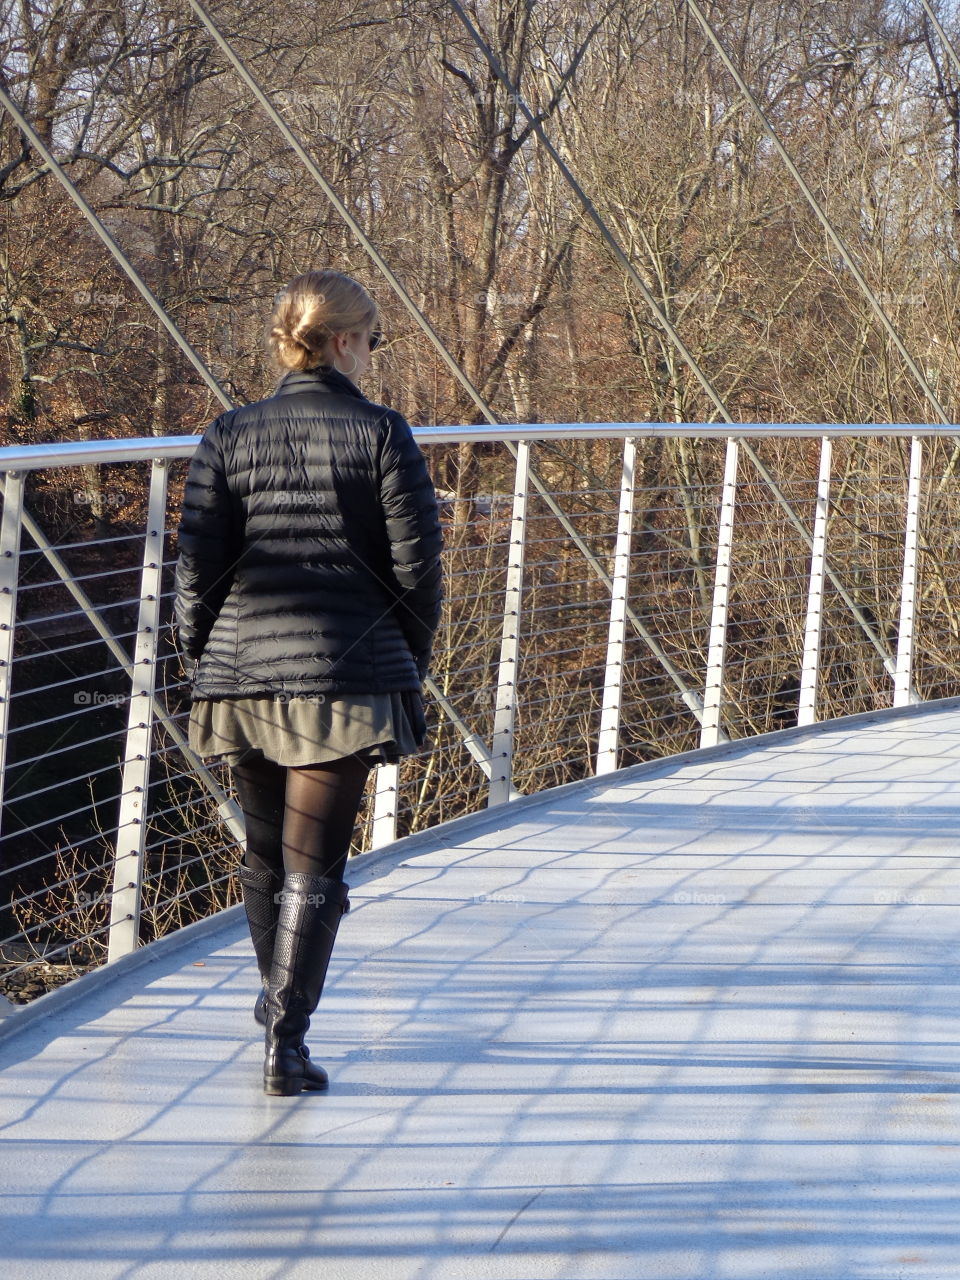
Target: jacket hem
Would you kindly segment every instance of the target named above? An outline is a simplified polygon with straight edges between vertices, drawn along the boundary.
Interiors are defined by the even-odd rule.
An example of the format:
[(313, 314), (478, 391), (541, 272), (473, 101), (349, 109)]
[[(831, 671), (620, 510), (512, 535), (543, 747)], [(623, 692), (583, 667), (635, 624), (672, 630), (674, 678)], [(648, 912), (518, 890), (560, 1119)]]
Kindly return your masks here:
[(423, 692), (422, 681), (414, 680), (391, 682), (385, 685), (368, 683), (358, 683), (305, 687), (295, 689), (267, 686), (248, 688), (240, 692), (232, 688), (191, 690), (191, 701), (241, 700), (248, 697), (266, 697), (282, 694), (292, 697), (302, 696), (307, 697), (313, 694), (326, 694), (334, 696), (369, 695), (399, 693), (410, 691)]

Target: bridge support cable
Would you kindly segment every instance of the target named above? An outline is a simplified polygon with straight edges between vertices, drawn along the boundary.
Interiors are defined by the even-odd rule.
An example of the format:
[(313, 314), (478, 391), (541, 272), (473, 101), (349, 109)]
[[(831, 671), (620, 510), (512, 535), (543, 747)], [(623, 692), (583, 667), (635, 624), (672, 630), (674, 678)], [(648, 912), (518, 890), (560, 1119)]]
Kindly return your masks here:
[[(230, 408), (234, 403), (214, 375), (142, 278), (127, 256), (0, 83), (0, 102), (83, 215), (111, 255), (223, 407)], [(69, 570), (23, 504), (23, 497), (7, 475), (4, 485), (4, 521), (6, 526), (8, 499), (11, 513), (19, 508), (18, 524), (23, 526), (127, 674), (133, 676), (133, 671), (124, 651), (85, 592), (75, 583)], [(186, 740), (170, 721), (165, 707), (151, 694), (152, 715), (156, 723), (162, 724), (195, 773), (229, 821), (233, 831), (242, 830), (242, 821), (238, 824), (239, 810), (222, 789), (202, 761), (190, 750)], [(17, 575), (18, 556), (9, 561), (12, 574)], [(3, 759), (0, 755), (0, 795), (3, 787)], [(20, 544), (9, 541), (4, 527), (4, 548)], [(6, 716), (8, 703), (3, 702), (1, 715)], [(157, 632), (153, 636), (155, 663)], [(9, 677), (9, 669), (3, 668), (3, 673)], [(15, 606), (15, 595), (10, 599)]]
[(190, 6), (223, 54), (315, 181), (404, 305), (414, 321), (431, 341), (452, 374), (485, 418), (493, 425), (499, 425), (483, 398), (449, 352), (423, 312), (418, 307), (348, 208), (327, 181), (303, 145), (274, 106), (259, 83), (230, 43), (223, 35), (199, 0), (188, 0)]
[(726, 69), (753, 110), (789, 173), (818, 219), (831, 242), (863, 293), (888, 336), (895, 345), (903, 360), (938, 417), (944, 425), (952, 425), (944, 407), (922, 371), (910, 353), (897, 330), (839, 234), (797, 167), (757, 98), (726, 51), (713, 26), (696, 0), (685, 1)]
[[(843, 240), (803, 177), (755, 95), (725, 49), (715, 29), (696, 0), (686, 0), (709, 42), (764, 128), (782, 161), (858, 285), (925, 396), (944, 426), (952, 425), (945, 408), (907, 348), (872, 287), (863, 275)], [(911, 446), (906, 538), (901, 593), (901, 621), (896, 659), (892, 659), (874, 639), (888, 673), (894, 678), (894, 706), (904, 705), (919, 700), (911, 682), (913, 652), (922, 444), (915, 436)], [(960, 58), (926, 0), (920, 1), (959, 72)], [(941, 490), (952, 473), (960, 453), (960, 447), (956, 444), (938, 486)]]
[(130, 260), (43, 142), (0, 82), (0, 101), (25, 136), (66, 191), (115, 260), (211, 391), (225, 408), (233, 408), (233, 402), (208, 367), (189, 342), (136, 270)]
[[(129, 279), (224, 408), (236, 408), (236, 401), (230, 397), (139, 274), (133, 264), (12, 100), (0, 83), (0, 101), (61, 184)], [(242, 835), (243, 826), (236, 803), (226, 796), (200, 760), (188, 749), (185, 738), (174, 730), (174, 740), (185, 755), (187, 762), (207, 786), (235, 836)], [(96, 628), (104, 639), (113, 637), (83, 592), (74, 590), (62, 561), (51, 553), (51, 546), (32, 520), (29, 533), (88, 616), (97, 618)], [(489, 753), (476, 736), (467, 731), (468, 749), (489, 776), (491, 770)], [(442, 694), (434, 688), (433, 692), (456, 724), (462, 723)]]
[[(337, 196), (231, 47), (224, 39), (200, 5), (193, 4), (195, 11), (311, 174), (348, 224), (456, 377), (491, 425), (502, 425), (408, 294)], [(236, 402), (230, 397), (145, 282), (127, 256), (0, 84), (0, 101), (72, 199), (129, 279), (225, 409), (235, 407)], [(480, 737), (467, 726), (442, 691), (428, 677), (427, 686), (463, 740), (467, 751), (489, 779), (492, 775), (491, 754)], [(64, 582), (104, 639), (113, 637), (84, 593), (73, 588), (69, 573), (33, 520), (29, 521), (29, 533)], [(193, 772), (197, 771), (228, 821), (234, 834), (242, 836), (242, 820), (235, 802), (226, 797), (200, 760), (190, 752), (185, 740), (168, 725)], [(584, 551), (588, 549), (537, 476), (531, 478), (535, 486)], [(381, 836), (391, 815), (384, 796), (377, 796), (380, 803), (378, 832)], [(696, 696), (681, 681), (680, 688), (688, 704), (697, 702)], [(668, 674), (679, 681), (679, 674), (668, 666)], [(515, 459), (517, 449), (507, 444)]]
[[(130, 260), (10, 97), (0, 83), (0, 101), (87, 220), (115, 260), (224, 408), (236, 408), (236, 401), (230, 397), (134, 267)], [(125, 655), (89, 598), (73, 582), (69, 571), (39, 527), (23, 508), (22, 491), (18, 502), (13, 495), (5, 508), (12, 515), (18, 510), (22, 512), (23, 524), (33, 540), (113, 653), (129, 671)], [(154, 701), (154, 714), (170, 735), (190, 767), (210, 793), (235, 838), (243, 840), (243, 822), (237, 803), (227, 796), (200, 759), (190, 750), (186, 740), (168, 719), (165, 707), (157, 717), (158, 706)], [(431, 691), (464, 738), (467, 749), (489, 778), (491, 772), (490, 753), (477, 735), (470, 731), (439, 689), (428, 681)], [(6, 668), (0, 668), (0, 698), (3, 694), (4, 675), (10, 676)], [(0, 703), (0, 721), (7, 713), (8, 703)], [(15, 594), (4, 600), (10, 608), (15, 608)], [(5, 539), (4, 546), (14, 545)], [(3, 786), (0, 772), (0, 795)]]
[[(192, 9), (280, 133), (340, 215), (456, 379), (488, 422), (496, 427), (503, 424), (454, 358), (440, 336), (394, 274), (347, 207), (342, 202), (239, 55), (216, 25), (199, 0), (189, 0)], [(633, 609), (627, 609), (631, 624), (678, 689), (686, 706), (702, 723), (702, 699), (689, 685)], [(529, 468), (529, 481), (602, 581), (612, 591), (612, 580), (534, 470)], [(468, 732), (465, 742), (474, 758), (490, 778), (490, 754), (485, 750), (479, 751), (479, 738)], [(452, 710), (431, 679), (427, 685), (449, 716)], [(619, 253), (626, 270), (634, 270), (611, 235), (611, 246)], [(519, 450), (507, 441), (507, 447), (519, 465)], [(657, 306), (638, 274), (637, 285), (648, 294), (652, 306)], [(719, 397), (705, 384), (719, 410), (723, 411)], [(459, 716), (450, 715), (456, 725), (460, 723)], [(682, 345), (682, 339), (676, 334), (676, 341)], [(670, 322), (662, 315), (665, 325)]]
[[(347, 223), (368, 254), (490, 424), (502, 425), (451, 355), (448, 349), (339, 198), (232, 46), (221, 33), (198, 0), (189, 0), (191, 7), (318, 185)], [(513, 98), (590, 217), (617, 262), (630, 277), (725, 422), (734, 423), (722, 399), (585, 192), (546, 135), (539, 117), (535, 117), (457, 0), (450, 3), (496, 75)], [(691, 689), (633, 609), (627, 609), (631, 624), (679, 689), (686, 705), (703, 725), (703, 699)], [(612, 593), (613, 587), (610, 577), (574, 529), (535, 472), (530, 472), (530, 481)], [(831, 567), (827, 567), (830, 579), (892, 674), (894, 663), (881, 640)], [(746, 456), (750, 459), (810, 548), (813, 538), (748, 442), (742, 442)], [(516, 459), (516, 449), (509, 446)]]
[[(150, 758), (137, 747), (138, 740), (148, 740), (154, 726), (162, 728), (217, 806), (218, 812), (234, 839), (241, 843), (244, 838), (243, 816), (235, 799), (228, 796), (204, 762), (196, 755), (155, 692), (158, 628), (150, 625), (150, 613), (159, 602), (159, 589), (142, 591), (136, 653), (133, 662), (31, 514), (22, 507), (22, 476), (9, 472), (0, 477), (4, 501), (2, 544), (5, 551), (18, 549), (20, 528), (30, 536), (131, 683), (131, 697), (121, 798), (122, 813), (119, 824), (113, 889), (120, 892), (119, 903), (111, 894), (111, 919), (109, 927), (109, 959), (136, 948), (141, 879), (128, 877), (142, 861), (146, 829), (146, 788), (139, 775)], [(6, 609), (10, 610), (9, 626), (12, 645), (15, 615), (15, 588), (19, 559), (16, 554), (0, 558), (5, 586), (7, 573), (13, 579), (14, 591), (0, 595), (0, 614), (6, 622)], [(157, 489), (165, 489), (166, 461), (155, 459), (151, 490), (152, 526), (162, 539), (163, 511)], [(159, 561), (145, 554), (143, 572), (144, 580), (159, 579)], [(10, 667), (1, 667), (0, 672), (9, 690)], [(0, 766), (0, 790), (5, 782), (5, 769)], [(120, 841), (133, 841), (122, 855)], [(9, 705), (8, 697), (0, 709), (5, 716)], [(8, 525), (16, 518), (16, 530), (12, 533)], [(163, 471), (163, 481), (157, 481), (158, 469)], [(124, 859), (123, 875), (119, 870), (121, 855)], [(0, 749), (6, 740), (5, 724)]]
[(960, 56), (935, 13), (928, 0), (919, 0), (921, 6), (932, 24), (957, 72), (960, 74)]
[(678, 332), (651, 292), (646, 283), (595, 206), (553, 144), (544, 129), (541, 117), (534, 114), (508, 76), (494, 53), (458, 0), (448, 0), (449, 4), (497, 78), (525, 117), (540, 144), (548, 154), (573, 192), (613, 258), (635, 285), (712, 403), (717, 413), (726, 421), (732, 421), (719, 394)]
[[(920, 4), (929, 19), (958, 75), (960, 75), (960, 56), (953, 42), (950, 38), (927, 0), (920, 0)], [(960, 443), (956, 443), (949, 459), (940, 477), (937, 487), (937, 492), (942, 492), (946, 485), (953, 475), (960, 456)]]
[[(237, 406), (135, 268), (131, 261), (0, 83), (0, 101), (25, 136), (63, 187), (117, 263), (223, 407), (229, 409)], [(127, 667), (125, 656), (93, 604), (71, 581), (71, 575), (35, 522), (23, 511), (24, 523), (31, 537), (116, 656), (122, 656), (123, 666)], [(235, 838), (243, 839), (243, 824), (237, 804), (224, 793), (201, 760), (191, 752), (185, 739), (169, 721), (165, 713), (159, 717), (189, 766), (210, 792)], [(467, 729), (444, 695), (429, 681), (433, 694), (465, 739), (467, 749), (489, 778), (491, 772), (490, 754), (478, 736)], [(21, 492), (19, 504), (11, 499), (9, 511), (23, 510)], [(411, 300), (411, 305), (424, 323), (428, 323)], [(1, 703), (0, 720), (6, 713), (7, 703)], [(6, 668), (0, 668), (0, 687)], [(497, 421), (488, 413), (491, 423)], [(466, 380), (467, 390), (473, 386)]]
[[(731, 426), (735, 423), (724, 402), (697, 360), (662, 309), (601, 215), (547, 135), (539, 116), (535, 116), (492, 50), (458, 0), (449, 0), (450, 5), (493, 72), (529, 123), (534, 133), (575, 195), (617, 263), (637, 286), (656, 319), (708, 396), (720, 417)], [(894, 676), (895, 661), (884, 642), (853, 598), (829, 562), (825, 560), (825, 571), (831, 583), (882, 660), (889, 675)], [(772, 475), (748, 441), (740, 439), (739, 445), (813, 555), (813, 537)], [(703, 726), (702, 702), (698, 718)]]

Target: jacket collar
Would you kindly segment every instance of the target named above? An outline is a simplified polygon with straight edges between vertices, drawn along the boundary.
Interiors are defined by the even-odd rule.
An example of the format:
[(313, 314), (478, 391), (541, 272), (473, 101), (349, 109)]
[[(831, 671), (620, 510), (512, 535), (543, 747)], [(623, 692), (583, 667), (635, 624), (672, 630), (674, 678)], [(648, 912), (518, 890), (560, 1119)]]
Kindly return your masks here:
[(281, 380), (277, 387), (275, 395), (293, 394), (309, 391), (349, 395), (361, 399), (366, 399), (357, 386), (345, 375), (331, 366), (322, 366), (315, 369), (289, 372)]

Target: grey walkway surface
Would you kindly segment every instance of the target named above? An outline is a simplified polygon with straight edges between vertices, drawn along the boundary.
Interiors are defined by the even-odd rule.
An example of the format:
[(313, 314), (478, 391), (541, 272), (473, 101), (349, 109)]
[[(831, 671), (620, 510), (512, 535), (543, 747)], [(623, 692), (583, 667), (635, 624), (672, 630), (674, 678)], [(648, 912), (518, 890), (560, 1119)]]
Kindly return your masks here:
[(253, 953), (237, 917), (0, 1041), (0, 1273), (4, 1277), (134, 1278), (243, 1277), (411, 1280), (553, 1277), (587, 1280), (960, 1277), (960, 1166), (957, 801), (960, 796), (960, 709), (938, 703), (913, 714), (761, 739), (729, 751), (645, 766), (483, 814), (353, 867), (354, 892), (310, 1042), (333, 1078), (329, 1094), (270, 1100), (260, 1090)]

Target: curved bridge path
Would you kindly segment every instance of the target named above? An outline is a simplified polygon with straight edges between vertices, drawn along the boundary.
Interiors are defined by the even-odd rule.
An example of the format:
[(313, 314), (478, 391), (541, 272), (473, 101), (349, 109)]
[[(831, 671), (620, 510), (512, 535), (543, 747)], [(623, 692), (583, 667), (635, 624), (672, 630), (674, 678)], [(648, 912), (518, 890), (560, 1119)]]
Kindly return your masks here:
[(748, 1280), (960, 1278), (960, 882), (960, 702), (954, 700), (780, 733), (575, 784), (450, 824), (351, 863), (353, 912), (346, 917), (310, 1042), (333, 1080), (329, 1094), (270, 1100), (260, 1092), (261, 1047), (251, 1010), (258, 982), (251, 948), (236, 910), (196, 927), (32, 1010), (6, 1019), (0, 1046), (0, 1265), (5, 1280), (202, 1277), (362, 1280)]

